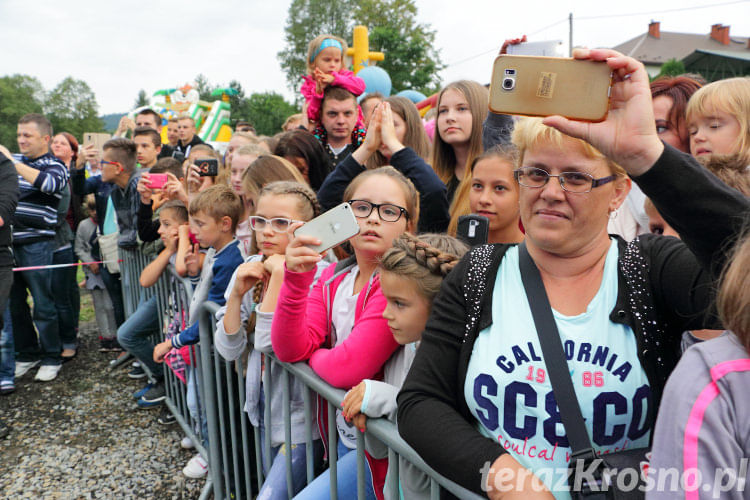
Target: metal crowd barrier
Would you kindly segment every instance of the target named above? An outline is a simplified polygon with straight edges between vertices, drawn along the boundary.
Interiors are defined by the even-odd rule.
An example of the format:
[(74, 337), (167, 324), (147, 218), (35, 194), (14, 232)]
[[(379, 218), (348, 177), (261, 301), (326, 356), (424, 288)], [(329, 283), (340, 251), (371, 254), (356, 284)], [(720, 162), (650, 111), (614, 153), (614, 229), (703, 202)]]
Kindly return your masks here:
[[(263, 415), (266, 439), (261, 443), (260, 430), (251, 424), (245, 413), (245, 356), (228, 363), (213, 347), (215, 315), (219, 308), (214, 302), (204, 302), (199, 309), (200, 344), (190, 351), (190, 365), (195, 368), (199, 381), (199, 413), (205, 413), (206, 430), (191, 416), (187, 403), (187, 387), (170, 368), (164, 366), (167, 391), (166, 404), (182, 429), (209, 464), (208, 477), (200, 498), (207, 498), (213, 492), (213, 499), (252, 499), (259, 492), (267, 472), (262, 465), (261, 445), (271, 465), (271, 399), (270, 368), (276, 364), (281, 365), (284, 408), (285, 449), (291, 450), (290, 384), (293, 377), (306, 387), (303, 395), (306, 435), (306, 484), (310, 484), (320, 466), (314, 462), (312, 434), (318, 399), (328, 406), (328, 463), (330, 467), (330, 499), (338, 499), (336, 478), (337, 446), (336, 409), (340, 407), (346, 391), (334, 388), (318, 377), (306, 363), (283, 364), (272, 355), (265, 354), (264, 386), (265, 410)], [(153, 287), (146, 289), (140, 287), (138, 279), (148, 259), (139, 252), (121, 250), (123, 291), (127, 316), (133, 313), (140, 302), (156, 294), (159, 314), (159, 341), (163, 340), (166, 327), (175, 314), (184, 311), (186, 322), (192, 291), (189, 280), (178, 276), (171, 265)], [(442, 488), (462, 499), (477, 500), (482, 498), (447, 479), (431, 469), (399, 435), (395, 424), (383, 418), (367, 420), (367, 432), (389, 447), (388, 458), (397, 462), (401, 456), (430, 477), (430, 497), (438, 500)], [(366, 472), (364, 434), (357, 432), (357, 497), (364, 500)], [(391, 498), (399, 498), (399, 482), (397, 476), (386, 483)], [(291, 454), (287, 453), (287, 490), (292, 492)]]

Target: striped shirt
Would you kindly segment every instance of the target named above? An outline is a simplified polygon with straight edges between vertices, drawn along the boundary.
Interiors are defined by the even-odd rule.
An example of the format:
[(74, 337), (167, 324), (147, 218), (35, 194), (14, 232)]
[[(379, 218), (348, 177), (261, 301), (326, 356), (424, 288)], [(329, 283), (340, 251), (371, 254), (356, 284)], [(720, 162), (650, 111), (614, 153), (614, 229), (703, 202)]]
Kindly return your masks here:
[(68, 171), (64, 164), (49, 152), (34, 159), (18, 154), (13, 155), (14, 161), (19, 161), (32, 168), (39, 170), (39, 174), (33, 184), (29, 182), (18, 174), (19, 192), (19, 199), (14, 218), (13, 235), (14, 244), (24, 244), (42, 240), (54, 238), (57, 221), (57, 210), (62, 196), (62, 192), (68, 182)]

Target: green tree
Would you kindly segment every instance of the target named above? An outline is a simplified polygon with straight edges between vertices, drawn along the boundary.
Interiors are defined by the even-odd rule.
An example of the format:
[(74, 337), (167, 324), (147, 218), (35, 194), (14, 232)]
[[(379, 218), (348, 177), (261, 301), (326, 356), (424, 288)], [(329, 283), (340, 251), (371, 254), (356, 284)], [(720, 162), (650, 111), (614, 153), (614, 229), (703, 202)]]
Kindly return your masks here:
[(282, 69), (286, 74), (287, 83), (291, 89), (298, 89), (301, 83), (301, 77), (308, 73), (306, 60), (307, 48), (309, 42), (318, 35), (326, 33), (335, 35), (347, 40), (351, 40), (351, 32), (352, 20), (351, 13), (355, 2), (351, 0), (293, 0), (289, 8), (287, 22), (285, 29), (285, 48), (277, 54)]
[(686, 70), (683, 62), (673, 58), (661, 65), (660, 71), (656, 78), (664, 76), (672, 77), (684, 74)]
[(134, 108), (138, 108), (149, 105), (149, 97), (145, 90), (141, 89), (138, 93), (137, 97), (134, 103)]
[(103, 124), (98, 115), (98, 105), (94, 94), (86, 82), (75, 79), (69, 76), (59, 83), (49, 94), (44, 104), (44, 111), (51, 122), (55, 131), (66, 131), (78, 138), (82, 137), (84, 132), (98, 132), (103, 131)]
[(252, 123), (258, 134), (265, 135), (273, 135), (281, 131), (281, 127), (288, 116), (299, 112), (298, 108), (284, 100), (283, 96), (274, 92), (266, 92), (262, 93), (253, 93), (249, 98), (245, 99), (238, 109), (240, 113), (236, 118), (245, 118)]
[(411, 89), (420, 91), (428, 95), (438, 90), (441, 84), (439, 73), (444, 67), (441, 61), (439, 52), (435, 47), (435, 32), (430, 27), (417, 21), (417, 8), (413, 0), (361, 0), (355, 5), (353, 16), (355, 23), (367, 26), (370, 34), (369, 43), (372, 49), (386, 53), (385, 60), (378, 63), (390, 76), (393, 87), (396, 91)]
[(199, 92), (200, 100), (207, 101), (212, 101), (211, 92), (217, 87), (210, 83), (207, 77), (202, 74), (198, 74), (195, 78), (195, 89)]
[(293, 0), (290, 6), (285, 31), (285, 48), (277, 54), (290, 88), (295, 89), (299, 87), (302, 75), (307, 74), (306, 56), (308, 43), (316, 36), (322, 33), (328, 33), (339, 36), (350, 42), (352, 38), (352, 30), (355, 25), (366, 25), (370, 32), (370, 49), (385, 52), (386, 60), (377, 64), (390, 74), (394, 90), (413, 89), (428, 93), (440, 86), (439, 72), (444, 66), (441, 61), (439, 52), (434, 48), (435, 32), (430, 26), (417, 22), (417, 8), (414, 0)]
[(22, 116), (28, 113), (41, 113), (43, 109), (44, 90), (41, 84), (36, 78), (27, 75), (15, 74), (15, 75), (0, 77), (0, 143), (15, 153), (18, 149), (16, 140), (17, 122)]

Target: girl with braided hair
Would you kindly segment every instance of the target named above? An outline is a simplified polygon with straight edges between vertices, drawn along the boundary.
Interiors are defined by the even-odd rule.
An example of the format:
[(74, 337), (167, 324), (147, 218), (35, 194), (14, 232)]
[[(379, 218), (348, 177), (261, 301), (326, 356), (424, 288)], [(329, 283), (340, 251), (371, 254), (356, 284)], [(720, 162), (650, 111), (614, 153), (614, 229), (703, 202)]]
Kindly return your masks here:
[[(387, 302), (383, 315), (395, 339), (401, 346), (384, 366), (384, 381), (366, 379), (349, 391), (342, 404), (344, 416), (364, 432), (366, 418), (386, 417), (395, 422), (397, 408), (396, 397), (414, 358), (431, 309), (433, 299), (437, 295), (443, 279), (469, 249), (463, 242), (444, 234), (425, 234), (417, 236), (406, 233), (394, 240), (393, 247), (381, 257), (379, 271), (382, 290)], [(388, 476), (393, 477), (394, 467), (399, 467), (400, 489), (406, 499), (430, 498), (430, 479), (406, 461), (400, 460), (398, 464), (389, 463)], [(387, 457), (388, 448), (367, 434), (366, 443), (368, 451), (374, 458)]]
[[(251, 256), (237, 268), (225, 294), (227, 304), (218, 311), (215, 338), (216, 349), (226, 360), (236, 360), (244, 353), (250, 335), (255, 333), (247, 363), (245, 408), (252, 425), (260, 429), (261, 443), (266, 443), (266, 433), (270, 432), (271, 453), (269, 457), (265, 446), (260, 445), (265, 480), (258, 498), (286, 499), (295, 494), (306, 484), (306, 453), (303, 388), (299, 382), (293, 380), (291, 394), (292, 449), (279, 454), (284, 442), (284, 427), (281, 376), (282, 366), (265, 364), (264, 353), (272, 353), (271, 338), (271, 326), (284, 276), (285, 250), (291, 238), (290, 229), (293, 223), (309, 221), (321, 212), (314, 191), (304, 184), (288, 181), (277, 181), (264, 186), (257, 196), (254, 215), (249, 218), (259, 253)], [(263, 417), (265, 404), (263, 379), (269, 384), (271, 423), (270, 429), (266, 429)], [(288, 496), (286, 478), (286, 456), (289, 451), (292, 455), (293, 493)], [(313, 430), (313, 452), (316, 463), (322, 459), (323, 449), (314, 425)], [(270, 370), (266, 378), (263, 374), (266, 369)], [(321, 263), (319, 271), (328, 263)]]

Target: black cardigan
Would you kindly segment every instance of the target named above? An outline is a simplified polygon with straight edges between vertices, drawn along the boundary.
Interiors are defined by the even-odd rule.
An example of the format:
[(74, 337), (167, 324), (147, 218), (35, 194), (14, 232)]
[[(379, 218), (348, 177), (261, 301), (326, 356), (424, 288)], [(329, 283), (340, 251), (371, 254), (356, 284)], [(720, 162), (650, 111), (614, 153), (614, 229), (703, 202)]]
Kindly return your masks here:
[[(617, 304), (610, 315), (611, 321), (631, 325), (636, 336), (639, 358), (651, 384), (654, 406), (658, 405), (666, 379), (676, 363), (681, 331), (716, 325), (708, 311), (712, 310), (715, 273), (723, 264), (725, 257), (723, 250), (740, 233), (749, 213), (750, 201), (722, 183), (689, 156), (665, 145), (665, 151), (651, 170), (636, 179), (640, 187), (652, 200), (667, 222), (677, 230), (684, 240), (646, 235), (628, 245), (621, 240)], [(398, 398), (398, 427), (401, 435), (431, 467), (462, 486), (482, 494), (480, 469), (507, 451), (496, 442), (481, 435), (464, 399), (465, 376), (477, 334), (492, 323), (492, 293), (483, 293), (481, 312), (476, 326), (466, 335), (466, 292), (473, 284), (467, 274), (471, 261), (482, 255), (475, 250), (464, 258), (446, 278), (436, 299), (416, 357)], [(507, 245), (483, 246), (489, 265), (481, 277), (491, 288)], [(658, 327), (644, 328), (633, 314), (652, 306), (659, 321)], [(635, 266), (641, 266), (646, 283), (627, 283)], [(649, 415), (652, 429), (655, 415)]]
[[(392, 155), (390, 164), (412, 181), (420, 196), (420, 214), (418, 224), (418, 232), (446, 232), (450, 218), (448, 211), (448, 202), (445, 186), (429, 165), (410, 148), (406, 147)], [(343, 194), (346, 188), (353, 178), (367, 169), (361, 165), (350, 155), (337, 165), (335, 169), (325, 180), (318, 191), (317, 196), (324, 211), (334, 207), (343, 201)]]

